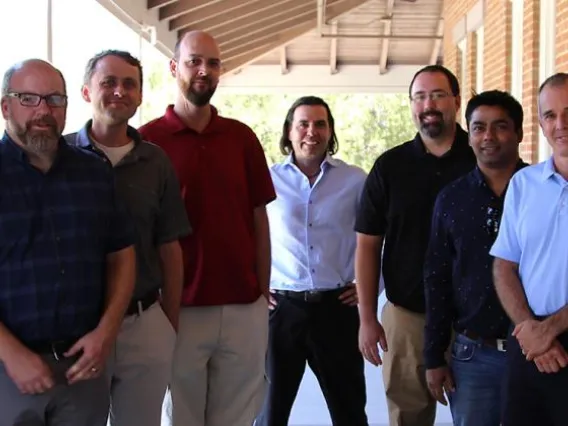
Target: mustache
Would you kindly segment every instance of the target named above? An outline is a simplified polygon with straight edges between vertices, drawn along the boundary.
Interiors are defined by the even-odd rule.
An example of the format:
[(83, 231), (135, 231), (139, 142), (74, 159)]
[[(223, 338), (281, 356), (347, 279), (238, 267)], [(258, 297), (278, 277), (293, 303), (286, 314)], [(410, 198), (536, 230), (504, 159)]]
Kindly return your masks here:
[(211, 77), (207, 76), (203, 76), (203, 77), (194, 78), (192, 81), (192, 83), (197, 82), (205, 82), (211, 85), (212, 81)]
[(27, 123), (27, 127), (30, 128), (35, 125), (39, 125), (48, 126), (52, 128), (57, 128), (57, 124), (54, 118), (51, 116), (46, 115), (42, 117), (32, 120)]
[(436, 110), (429, 110), (420, 114), (419, 117), (420, 120), (424, 120), (426, 117), (430, 116), (434, 116), (441, 119), (443, 116), (441, 112)]

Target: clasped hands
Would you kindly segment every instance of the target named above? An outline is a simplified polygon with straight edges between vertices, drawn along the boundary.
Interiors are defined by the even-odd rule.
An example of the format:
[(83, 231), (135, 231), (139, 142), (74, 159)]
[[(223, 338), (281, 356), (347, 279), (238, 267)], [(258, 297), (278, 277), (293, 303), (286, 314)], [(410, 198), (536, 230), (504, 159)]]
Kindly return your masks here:
[(542, 373), (555, 373), (568, 365), (568, 354), (556, 338), (557, 334), (547, 321), (540, 321), (533, 319), (528, 319), (518, 324), (515, 328), (512, 334), (518, 341), (523, 353), (528, 361), (534, 361), (538, 369)]

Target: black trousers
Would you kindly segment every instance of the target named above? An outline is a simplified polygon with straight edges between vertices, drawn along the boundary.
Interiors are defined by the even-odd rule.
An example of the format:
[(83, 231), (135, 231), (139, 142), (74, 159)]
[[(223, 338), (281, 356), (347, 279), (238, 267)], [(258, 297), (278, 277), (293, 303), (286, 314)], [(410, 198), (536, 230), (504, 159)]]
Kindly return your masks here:
[[(568, 426), (568, 367), (562, 369), (557, 373), (548, 374), (539, 372), (534, 362), (527, 361), (516, 338), (509, 336), (507, 347), (508, 364), (507, 368), (503, 412), (503, 426)], [(568, 333), (565, 333), (557, 338), (568, 351)]]
[(330, 296), (318, 302), (307, 302), (275, 294), (278, 305), (270, 314), (269, 343), (267, 356), (268, 390), (262, 411), (257, 419), (256, 426), (286, 426), (304, 373), (307, 362), (320, 384), (334, 426), (368, 426), (367, 417), (365, 411), (366, 395), (363, 359), (358, 349), (358, 335), (359, 321), (357, 308), (342, 304), (337, 298), (339, 292), (330, 292)]

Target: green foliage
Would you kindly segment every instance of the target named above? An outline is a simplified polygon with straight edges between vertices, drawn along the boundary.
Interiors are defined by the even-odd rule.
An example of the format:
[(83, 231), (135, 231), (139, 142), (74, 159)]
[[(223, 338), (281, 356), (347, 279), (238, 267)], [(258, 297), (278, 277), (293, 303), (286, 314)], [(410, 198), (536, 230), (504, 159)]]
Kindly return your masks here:
[[(413, 137), (416, 131), (412, 121), (406, 94), (328, 94), (320, 96), (328, 102), (336, 122), (336, 132), (339, 142), (339, 150), (336, 156), (351, 164), (358, 165), (368, 172), (377, 157), (384, 151)], [(283, 157), (278, 147), (286, 112), (298, 96), (287, 94), (278, 95), (266, 94), (239, 95), (223, 93), (220, 87), (212, 101), (222, 115), (240, 120), (248, 125), (255, 131), (265, 150), (267, 161), (271, 164), (282, 161)], [(152, 61), (146, 68), (144, 98), (141, 114), (142, 124), (164, 114), (166, 105), (173, 102), (176, 88), (175, 83), (167, 68), (167, 63), (160, 61)]]
[[(321, 96), (330, 106), (336, 122), (336, 131), (339, 141), (339, 152), (335, 155), (349, 163), (358, 165), (368, 172), (379, 154), (388, 149), (414, 137), (416, 130), (411, 118), (407, 96), (402, 94), (329, 94)], [(297, 97), (288, 94), (282, 95), (253, 94), (249, 95), (239, 95), (218, 93), (213, 100), (221, 115), (238, 119), (249, 125), (254, 130), (264, 147), (267, 159), (270, 164), (282, 161), (283, 157), (278, 146), (287, 110)]]

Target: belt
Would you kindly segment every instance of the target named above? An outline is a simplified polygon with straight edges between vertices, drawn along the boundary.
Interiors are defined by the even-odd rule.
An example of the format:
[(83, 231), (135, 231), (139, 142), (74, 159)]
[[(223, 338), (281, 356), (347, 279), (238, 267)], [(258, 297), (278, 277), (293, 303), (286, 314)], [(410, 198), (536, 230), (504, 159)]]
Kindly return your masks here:
[(315, 303), (324, 301), (332, 299), (337, 300), (337, 298), (344, 290), (345, 292), (345, 287), (331, 290), (315, 290), (301, 291), (279, 290), (271, 290), (272, 293), (278, 294), (291, 299), (299, 300), (310, 303)]
[(136, 315), (140, 315), (157, 301), (160, 297), (161, 293), (161, 289), (153, 289), (141, 297), (142, 298), (132, 300), (129, 305), (125, 315), (127, 316)]
[(482, 337), (478, 334), (469, 330), (465, 330), (459, 333), (470, 339), (478, 341), (485, 345), (496, 349), (502, 352), (506, 352), (507, 348), (507, 339), (492, 338), (490, 339)]
[(32, 351), (38, 354), (48, 354), (52, 355), (58, 361), (66, 358), (64, 354), (73, 346), (78, 339), (69, 339), (53, 341), (41, 341), (26, 343), (26, 347)]

